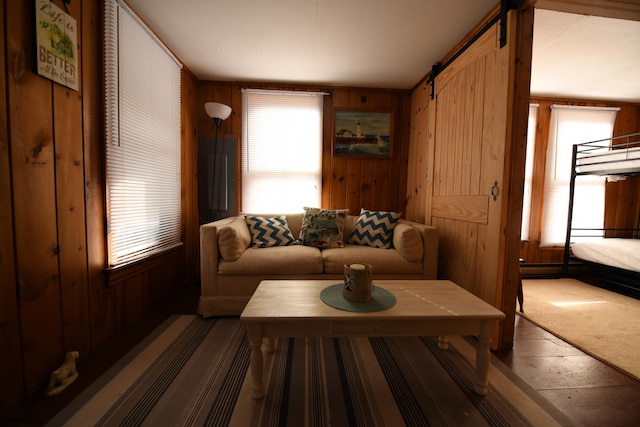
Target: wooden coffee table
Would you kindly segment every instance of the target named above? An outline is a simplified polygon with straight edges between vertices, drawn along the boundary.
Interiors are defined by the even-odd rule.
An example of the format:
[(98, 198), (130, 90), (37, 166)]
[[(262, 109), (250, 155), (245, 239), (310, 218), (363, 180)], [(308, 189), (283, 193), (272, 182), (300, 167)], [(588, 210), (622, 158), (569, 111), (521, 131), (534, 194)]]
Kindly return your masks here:
[[(264, 397), (262, 338), (289, 337), (413, 336), (439, 336), (439, 348), (448, 349), (448, 335), (473, 335), (478, 337), (475, 391), (483, 396), (488, 392), (488, 374), (490, 363), (490, 345), (497, 322), (505, 317), (503, 313), (454, 283), (446, 280), (374, 280), (374, 285), (386, 289), (396, 297), (396, 304), (392, 308), (382, 311), (368, 313), (344, 311), (325, 304), (320, 298), (320, 293), (325, 287), (338, 283), (334, 280), (267, 280), (261, 282), (241, 315), (241, 320), (246, 322), (249, 342), (251, 347), (250, 366), (253, 381), (252, 396), (255, 400)], [(266, 340), (266, 351), (273, 351), (273, 340)]]

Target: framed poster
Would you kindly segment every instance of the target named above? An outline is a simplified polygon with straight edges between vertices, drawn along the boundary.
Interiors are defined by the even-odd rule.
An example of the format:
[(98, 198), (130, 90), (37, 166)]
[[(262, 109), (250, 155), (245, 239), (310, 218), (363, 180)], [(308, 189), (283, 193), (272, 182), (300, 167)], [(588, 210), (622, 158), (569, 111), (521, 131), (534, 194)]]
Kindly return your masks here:
[(79, 76), (77, 42), (77, 21), (49, 0), (35, 0), (36, 39), (37, 47), (37, 70), (38, 74), (58, 83), (75, 90), (79, 90)]
[(342, 155), (368, 157), (390, 157), (392, 144), (392, 113), (387, 111), (372, 111), (348, 109), (335, 109), (334, 120), (334, 127), (333, 150), (334, 155)]

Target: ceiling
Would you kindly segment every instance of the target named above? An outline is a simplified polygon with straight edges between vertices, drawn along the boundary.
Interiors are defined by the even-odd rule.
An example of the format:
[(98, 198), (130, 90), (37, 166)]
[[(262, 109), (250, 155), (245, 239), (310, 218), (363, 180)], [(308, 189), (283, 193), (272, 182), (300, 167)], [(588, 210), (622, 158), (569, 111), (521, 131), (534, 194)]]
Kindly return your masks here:
[(535, 10), (531, 88), (531, 94), (575, 98), (640, 102), (640, 21), (634, 21), (556, 12), (545, 10)]
[[(494, 0), (306, 0), (236, 0), (223, 2), (216, 0), (126, 0), (130, 5), (195, 75), (199, 80), (220, 81), (240, 81), (398, 89), (410, 89), (426, 75), (433, 64), (441, 60), (498, 3)], [(640, 102), (640, 22), (536, 10), (531, 91), (536, 95)]]

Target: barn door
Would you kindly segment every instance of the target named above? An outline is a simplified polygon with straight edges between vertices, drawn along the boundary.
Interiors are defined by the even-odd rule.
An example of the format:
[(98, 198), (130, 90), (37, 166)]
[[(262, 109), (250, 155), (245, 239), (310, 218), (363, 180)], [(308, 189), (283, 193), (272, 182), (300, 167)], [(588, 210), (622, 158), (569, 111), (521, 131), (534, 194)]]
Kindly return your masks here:
[[(512, 154), (510, 148), (513, 110), (510, 99), (513, 95), (509, 88), (510, 62), (509, 45), (500, 48), (499, 37), (500, 30), (498, 22), (486, 32), (469, 48), (435, 78), (434, 119), (431, 124), (434, 138), (432, 193), (430, 211), (431, 223), (438, 227), (440, 235), (439, 276), (451, 280), (507, 313), (505, 323), (513, 320), (515, 313), (515, 301), (504, 301), (503, 287), (509, 282), (514, 287), (517, 277), (507, 277), (506, 262), (517, 262), (517, 256), (512, 260), (508, 259), (508, 243), (502, 230), (508, 228), (509, 214), (508, 195), (510, 191), (510, 165)], [(494, 348), (500, 346), (499, 330), (494, 339)], [(514, 242), (519, 245), (519, 235), (510, 237)], [(518, 270), (510, 269), (512, 276)]]

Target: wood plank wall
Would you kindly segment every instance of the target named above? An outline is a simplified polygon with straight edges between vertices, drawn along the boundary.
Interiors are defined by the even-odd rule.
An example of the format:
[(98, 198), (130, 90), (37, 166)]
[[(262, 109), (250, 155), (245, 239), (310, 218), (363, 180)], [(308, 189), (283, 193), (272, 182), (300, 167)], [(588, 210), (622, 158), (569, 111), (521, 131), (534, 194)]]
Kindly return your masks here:
[[(0, 422), (5, 409), (44, 392), (51, 372), (58, 367), (67, 351), (78, 350), (82, 359), (105, 345), (182, 287), (198, 279), (198, 236), (195, 164), (197, 156), (196, 119), (193, 108), (196, 102), (198, 82), (186, 69), (183, 73), (183, 214), (183, 248), (108, 277), (105, 273), (104, 157), (102, 73), (102, 1), (75, 0), (67, 6), (78, 25), (80, 91), (73, 91), (35, 73), (36, 48), (33, 1), (2, 1), (0, 12), (0, 31), (4, 36), (0, 48), (0, 129), (0, 347)], [(55, 0), (55, 4), (63, 8), (63, 0)]]
[(431, 224), (431, 216), (426, 213), (431, 211), (432, 192), (430, 187), (433, 179), (433, 162), (434, 148), (432, 137), (429, 133), (429, 114), (434, 114), (433, 109), (429, 109), (430, 101), (431, 86), (423, 80), (412, 92), (411, 114), (410, 147), (407, 181), (407, 219), (426, 224)]
[[(640, 131), (640, 105), (630, 103), (568, 99), (537, 98), (532, 96), (531, 102), (539, 104), (536, 134), (536, 149), (533, 173), (532, 206), (530, 221), (530, 240), (521, 242), (520, 256), (528, 263), (562, 263), (564, 247), (550, 247), (540, 248), (540, 242), (543, 205), (544, 171), (548, 141), (551, 111), (549, 107), (553, 104), (585, 106), (614, 107), (619, 107), (614, 128), (614, 137)], [(640, 219), (640, 177), (635, 177), (615, 183), (607, 183), (605, 191), (605, 227), (636, 228)]]
[[(232, 116), (221, 123), (218, 136), (234, 137), (240, 142), (242, 135), (242, 88), (282, 90), (305, 90), (330, 92), (330, 96), (325, 97), (323, 117), (324, 127), (323, 154), (323, 182), (322, 207), (332, 209), (349, 208), (351, 213), (358, 214), (361, 208), (406, 212), (406, 198), (411, 98), (409, 91), (350, 88), (322, 87), (304, 87), (289, 85), (213, 82), (201, 82), (199, 89), (199, 102), (196, 110), (199, 114), (198, 133), (201, 137), (215, 136), (214, 124), (204, 111), (204, 103), (210, 101), (222, 102), (232, 107)], [(393, 133), (392, 156), (388, 159), (374, 159), (334, 156), (331, 149), (334, 108), (351, 108), (389, 111), (393, 113)], [(242, 211), (242, 206), (237, 206), (237, 211)], [(238, 194), (238, 204), (242, 200)]]
[[(11, 207), (11, 180), (7, 104), (6, 102), (0, 102), (0, 345), (1, 349), (0, 354), (0, 414), (10, 403), (18, 401), (24, 396), (22, 384), (22, 365), (20, 339), (20, 333), (17, 327), (18, 315), (17, 293), (14, 264), (13, 213)], [(4, 100), (7, 96), (6, 77), (7, 62), (6, 43), (0, 43), (0, 99)], [(0, 11), (0, 34), (6, 35), (5, 1), (2, 0)]]

